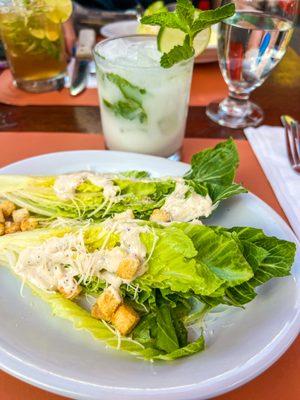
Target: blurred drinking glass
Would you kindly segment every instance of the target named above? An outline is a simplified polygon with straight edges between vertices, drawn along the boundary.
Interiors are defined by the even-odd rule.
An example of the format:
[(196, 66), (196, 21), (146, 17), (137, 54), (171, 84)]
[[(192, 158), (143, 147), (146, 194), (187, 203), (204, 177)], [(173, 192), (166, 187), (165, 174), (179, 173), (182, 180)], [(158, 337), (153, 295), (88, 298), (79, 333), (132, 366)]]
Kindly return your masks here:
[(23, 0), (3, 1), (0, 1), (0, 30), (7, 57), (14, 79), (16, 85), (22, 89), (31, 92), (43, 92), (58, 89), (63, 87), (66, 68), (66, 60), (64, 40), (62, 30), (62, 22), (69, 17), (72, 9), (72, 4), (70, 0), (61, 0), (58, 6), (57, 1), (51, 0)]
[(285, 53), (293, 32), (294, 22), (297, 15), (297, 6), (298, 0), (224, 0), (221, 4), (234, 3), (236, 7), (236, 12), (234, 16), (220, 23), (218, 37), (218, 49), (219, 63), (223, 77), (229, 88), (229, 97), (218, 103), (211, 103), (207, 108), (206, 112), (209, 118), (221, 125), (233, 128), (242, 128), (248, 126), (257, 126), (263, 119), (263, 111), (259, 106), (249, 101), (250, 93), (264, 82), (274, 68), (281, 60)]

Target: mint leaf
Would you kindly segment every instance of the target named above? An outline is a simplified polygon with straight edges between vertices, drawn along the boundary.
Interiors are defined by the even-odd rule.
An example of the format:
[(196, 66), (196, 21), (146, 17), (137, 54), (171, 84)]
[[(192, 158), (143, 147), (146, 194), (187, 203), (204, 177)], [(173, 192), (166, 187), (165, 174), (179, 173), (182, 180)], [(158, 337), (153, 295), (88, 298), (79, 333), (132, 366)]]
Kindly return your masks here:
[(33, 47), (35, 48), (36, 46), (40, 46), (40, 53), (46, 52), (49, 56), (58, 61), (60, 61), (59, 60), (61, 56), (61, 40), (59, 39), (53, 42), (52, 42), (45, 38), (46, 39), (38, 40), (40, 39), (35, 40), (37, 44)]
[(138, 119), (142, 123), (146, 122), (147, 118), (147, 115), (142, 107), (137, 103), (133, 100), (128, 99), (125, 101), (119, 101), (113, 104), (106, 100), (106, 99), (102, 99), (105, 106), (109, 109), (117, 116), (119, 116), (125, 119), (130, 120)]
[(205, 11), (201, 12), (197, 18), (192, 25), (191, 32), (192, 37), (195, 37), (197, 33), (209, 27), (214, 24), (218, 23), (224, 19), (231, 17), (235, 12), (235, 7), (233, 3), (230, 3), (219, 8), (212, 10)]
[(190, 27), (192, 26), (194, 19), (195, 9), (192, 3), (188, 0), (177, 0), (176, 12), (179, 18)]
[(128, 120), (140, 119), (138, 120), (142, 123), (147, 122), (147, 115), (143, 107), (143, 97), (146, 93), (146, 90), (134, 85), (128, 81), (124, 78), (116, 74), (112, 73), (105, 74), (105, 78), (116, 86), (117, 86), (124, 98), (124, 100), (120, 100), (113, 104), (107, 100), (103, 100), (104, 105), (109, 109), (116, 115)]
[(158, 26), (171, 28), (178, 29), (184, 32), (188, 33), (189, 31), (189, 27), (185, 22), (184, 20), (181, 20), (179, 16), (175, 13), (165, 12), (160, 13), (154, 14), (150, 16), (146, 16), (142, 17), (140, 22), (143, 24), (148, 25)]
[(145, 93), (146, 95), (146, 90), (137, 86), (134, 85), (122, 77), (116, 74), (112, 73), (107, 73), (106, 76), (107, 79), (118, 87), (122, 93), (125, 98), (128, 99), (133, 100), (139, 104), (142, 105), (142, 97)]
[(184, 45), (180, 46), (178, 45), (173, 48), (170, 52), (166, 53), (165, 52), (161, 58), (161, 66), (164, 68), (170, 68), (175, 64), (182, 61), (187, 60), (194, 56), (195, 52), (193, 48), (188, 44), (185, 41)]

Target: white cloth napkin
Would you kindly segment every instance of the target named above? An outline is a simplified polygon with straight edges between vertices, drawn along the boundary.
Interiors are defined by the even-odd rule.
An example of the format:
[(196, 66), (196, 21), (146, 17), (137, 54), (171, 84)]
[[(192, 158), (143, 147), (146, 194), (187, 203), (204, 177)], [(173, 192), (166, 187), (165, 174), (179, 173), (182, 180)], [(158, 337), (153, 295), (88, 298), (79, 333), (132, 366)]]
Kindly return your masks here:
[(293, 171), (288, 158), (286, 146), (284, 129), (279, 127), (262, 126), (258, 128), (249, 128), (245, 129), (245, 134), (276, 195), (278, 200), (288, 219), (294, 231), (300, 240), (300, 175)]

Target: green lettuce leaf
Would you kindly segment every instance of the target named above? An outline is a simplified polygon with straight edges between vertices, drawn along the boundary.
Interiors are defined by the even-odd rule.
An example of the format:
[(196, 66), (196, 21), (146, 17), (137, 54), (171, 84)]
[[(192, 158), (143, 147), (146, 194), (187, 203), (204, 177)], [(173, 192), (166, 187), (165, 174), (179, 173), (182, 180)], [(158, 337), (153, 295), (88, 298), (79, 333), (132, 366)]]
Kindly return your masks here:
[[(220, 303), (241, 306), (254, 298), (256, 294), (255, 288), (273, 278), (289, 275), (295, 254), (295, 244), (272, 237), (268, 237), (259, 229), (238, 227), (227, 229), (220, 227), (210, 227), (185, 223), (177, 223), (167, 226), (161, 226), (147, 222), (139, 222), (151, 227), (151, 232), (139, 235), (146, 247), (149, 258), (147, 271), (128, 285), (122, 284), (121, 289), (122, 295), (126, 302), (136, 309), (142, 319), (129, 338), (119, 338), (108, 325), (92, 318), (79, 304), (64, 298), (59, 294), (45, 292), (29, 285), (35, 293), (50, 305), (55, 315), (73, 322), (74, 328), (88, 331), (95, 339), (100, 340), (112, 347), (121, 349), (142, 358), (170, 360), (196, 353), (204, 349), (204, 339), (202, 334), (195, 342), (188, 343), (187, 326), (192, 323), (201, 323), (204, 314)], [(2, 236), (0, 240), (0, 264), (13, 266), (17, 261), (18, 255), (23, 249), (41, 244), (47, 239), (81, 231), (88, 251), (95, 251), (105, 244), (106, 248), (113, 248), (119, 244), (119, 238), (117, 234), (105, 231), (102, 224), (78, 225), (74, 225), (58, 228), (42, 229)], [(99, 296), (106, 284), (94, 276), (90, 281), (83, 283), (85, 293)]]
[[(208, 295), (214, 292), (223, 282), (215, 273), (210, 270), (206, 264), (196, 260), (197, 252), (191, 239), (182, 230), (172, 226), (164, 229), (158, 228), (155, 229), (155, 234), (158, 239), (148, 264), (147, 272), (135, 281), (141, 288), (148, 287), (154, 287), (162, 289), (170, 289), (175, 292), (180, 292), (185, 293), (191, 291), (198, 294)], [(153, 236), (142, 234), (141, 237), (149, 252), (153, 247)]]
[(223, 185), (231, 184), (235, 176), (236, 168), (238, 167), (239, 161), (237, 150), (233, 138), (216, 145), (215, 149), (209, 148), (204, 150), (194, 155), (191, 162), (191, 170), (184, 176), (188, 179), (196, 179), (206, 183), (210, 182), (216, 184)]
[(211, 273), (218, 277), (222, 284), (226, 283), (226, 286), (234, 286), (248, 280), (253, 276), (253, 272), (251, 268), (241, 252), (239, 247), (234, 239), (229, 236), (221, 235), (216, 232), (208, 226), (200, 225), (196, 225), (185, 223), (176, 223), (175, 225), (178, 229), (182, 229), (185, 234), (191, 239), (197, 252), (196, 259), (199, 264), (206, 266)]
[(187, 330), (183, 322), (183, 318), (188, 314), (187, 307), (182, 314), (182, 308), (179, 301), (178, 305), (175, 305), (165, 300), (160, 299), (160, 305), (155, 304), (155, 307), (152, 307), (150, 314), (147, 314), (133, 331), (133, 338), (147, 347), (151, 347), (153, 349), (158, 349), (165, 353), (164, 355), (175, 358), (175, 352), (187, 346), (188, 346), (187, 334)]
[(198, 339), (190, 343), (184, 347), (178, 349), (173, 351), (172, 353), (166, 354), (156, 355), (155, 358), (156, 359), (162, 360), (169, 361), (188, 356), (198, 353), (204, 350), (205, 348), (205, 340), (203, 335), (201, 335)]
[[(175, 345), (165, 344), (170, 340), (165, 334), (165, 329), (171, 334), (164, 319), (165, 317), (165, 311), (160, 311), (162, 315), (159, 320), (159, 324), (161, 332), (158, 334), (160, 345), (165, 349), (159, 350), (159, 348), (150, 346), (146, 347), (142, 344), (143, 340), (140, 339), (139, 342), (134, 337), (138, 335), (133, 335), (133, 338), (129, 337), (120, 337), (114, 333), (108, 325), (91, 317), (89, 313), (80, 306), (74, 302), (64, 298), (59, 294), (48, 293), (38, 289), (30, 284), (33, 293), (47, 303), (51, 308), (54, 316), (62, 318), (70, 321), (75, 329), (86, 331), (96, 340), (103, 342), (109, 347), (127, 352), (140, 358), (148, 360), (172, 360), (200, 352), (204, 349), (204, 337), (202, 336), (196, 341), (181, 348)], [(152, 343), (150, 337), (147, 344)], [(170, 352), (166, 351), (168, 349), (172, 350)], [(147, 339), (143, 341), (147, 343)], [(176, 341), (175, 337), (172, 339)]]
[(34, 294), (50, 305), (53, 315), (67, 320), (71, 322), (75, 329), (87, 331), (96, 339), (105, 342), (109, 347), (116, 348), (127, 351), (138, 356), (142, 356), (144, 348), (138, 343), (133, 341), (128, 338), (121, 338), (120, 342), (118, 337), (107, 325), (96, 319), (92, 318), (88, 311), (85, 310), (80, 306), (74, 302), (63, 297), (59, 294), (55, 293), (50, 293), (40, 290), (31, 284), (30, 286)]
[(157, 322), (157, 337), (156, 342), (156, 346), (167, 353), (171, 353), (179, 348), (179, 344), (176, 333), (173, 323), (171, 315), (170, 308), (166, 303), (157, 308), (156, 324)]
[(253, 300), (256, 296), (256, 288), (273, 278), (288, 276), (294, 261), (296, 249), (295, 243), (290, 242), (273, 237), (266, 236), (262, 230), (249, 227), (235, 227), (230, 229), (226, 229), (221, 227), (211, 227), (217, 232), (225, 237), (235, 240), (249, 266), (251, 266), (253, 273), (253, 277), (247, 281), (233, 287), (229, 287), (225, 288), (224, 293), (214, 298), (209, 296), (203, 296), (201, 300), (210, 305), (215, 306), (221, 303), (229, 304), (237, 306), (241, 306)]
[(208, 192), (214, 203), (238, 194), (248, 192), (243, 187), (233, 182), (235, 177), (236, 171), (239, 164), (239, 159), (237, 149), (233, 139), (232, 139), (219, 143), (214, 149), (209, 148), (192, 156), (191, 169), (185, 176), (185, 178), (200, 182), (205, 185), (208, 190)]
[(243, 251), (247, 260), (252, 267), (254, 274), (253, 278), (243, 284), (227, 290), (225, 295), (242, 305), (247, 303), (256, 297), (255, 288), (275, 277), (283, 277), (289, 275), (295, 256), (296, 248), (295, 244), (284, 240), (280, 240), (274, 237), (267, 237), (262, 230), (251, 228), (232, 228), (230, 231), (233, 235), (236, 234), (238, 239), (244, 247)]
[(130, 171), (121, 172), (120, 175), (125, 176), (123, 177), (133, 178), (137, 179), (150, 178), (150, 176), (149, 172), (146, 171), (132, 170)]
[[(118, 186), (120, 190), (118, 200), (113, 203), (103, 197), (103, 188), (96, 186), (87, 180), (78, 186), (74, 198), (69, 200), (63, 200), (57, 196), (53, 188), (56, 176), (37, 177), (8, 175), (0, 175), (0, 199), (9, 199), (19, 206), (27, 208), (31, 212), (39, 216), (52, 218), (89, 219), (100, 221), (113, 215), (128, 210), (132, 210), (137, 218), (148, 220), (153, 210), (162, 207), (167, 196), (175, 190), (176, 181), (171, 179), (150, 179), (146, 171), (130, 171), (126, 172), (121, 172), (113, 178), (113, 183)], [(238, 154), (232, 138), (226, 142), (220, 143), (213, 149), (207, 149), (195, 155), (192, 160), (191, 170), (185, 176), (186, 183), (197, 193), (204, 196), (209, 194), (216, 206), (223, 199), (247, 191), (233, 182), (238, 162)], [(129, 88), (125, 85), (122, 90), (129, 95), (137, 97), (143, 94), (136, 88)]]

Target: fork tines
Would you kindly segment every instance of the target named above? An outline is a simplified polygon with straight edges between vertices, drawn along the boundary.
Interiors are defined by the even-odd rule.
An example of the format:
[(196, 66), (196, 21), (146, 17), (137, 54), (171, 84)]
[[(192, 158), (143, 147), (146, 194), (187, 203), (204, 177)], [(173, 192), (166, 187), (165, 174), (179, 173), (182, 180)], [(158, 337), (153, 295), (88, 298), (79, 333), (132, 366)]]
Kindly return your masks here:
[(286, 128), (285, 133), (286, 131), (286, 139), (288, 155), (291, 164), (293, 168), (296, 172), (300, 173), (300, 130), (299, 126), (296, 122), (292, 121)]

